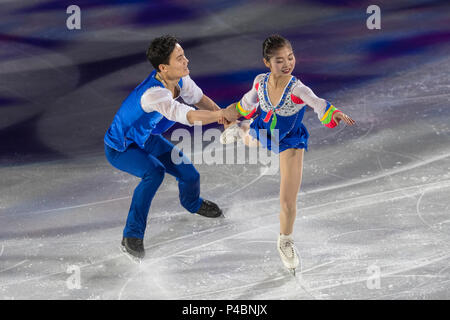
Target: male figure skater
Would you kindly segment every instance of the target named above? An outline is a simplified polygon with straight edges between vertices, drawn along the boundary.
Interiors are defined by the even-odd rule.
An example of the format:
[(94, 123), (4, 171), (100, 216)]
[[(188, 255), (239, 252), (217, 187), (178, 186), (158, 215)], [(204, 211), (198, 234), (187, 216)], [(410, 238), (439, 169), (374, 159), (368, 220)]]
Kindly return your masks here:
[[(198, 171), (177, 148), (161, 135), (176, 122), (191, 126), (197, 121), (203, 125), (221, 121), (224, 116), (223, 111), (208, 97), (202, 91), (189, 76), (188, 61), (183, 50), (175, 37), (168, 35), (153, 39), (147, 51), (147, 58), (155, 69), (142, 83), (137, 86), (125, 100), (115, 116), (104, 138), (106, 159), (115, 167), (142, 179), (134, 191), (122, 239), (122, 250), (137, 258), (143, 258), (145, 254), (143, 240), (151, 201), (162, 182), (166, 172), (174, 176), (178, 180), (180, 202), (185, 209), (192, 213), (207, 217), (215, 218), (223, 215), (221, 210), (215, 203), (200, 198), (200, 177)], [(172, 152), (183, 159), (180, 164), (175, 164), (171, 156)], [(180, 96), (187, 104), (178, 101)], [(199, 111), (186, 104), (195, 105)]]

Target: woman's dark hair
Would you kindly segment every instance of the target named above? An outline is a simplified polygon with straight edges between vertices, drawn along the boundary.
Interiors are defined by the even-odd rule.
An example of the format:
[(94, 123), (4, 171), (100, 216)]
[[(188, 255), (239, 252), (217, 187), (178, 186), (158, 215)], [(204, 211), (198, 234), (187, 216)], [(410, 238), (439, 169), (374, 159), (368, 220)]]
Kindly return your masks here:
[(269, 61), (272, 56), (273, 58), (273, 56), (277, 50), (286, 46), (288, 46), (292, 47), (291, 43), (285, 38), (280, 35), (276, 34), (274, 34), (265, 39), (263, 43), (263, 56), (266, 61)]
[(159, 72), (159, 64), (169, 64), (169, 58), (175, 47), (178, 42), (177, 38), (171, 35), (166, 35), (153, 39), (148, 48), (146, 52), (147, 58), (155, 69)]

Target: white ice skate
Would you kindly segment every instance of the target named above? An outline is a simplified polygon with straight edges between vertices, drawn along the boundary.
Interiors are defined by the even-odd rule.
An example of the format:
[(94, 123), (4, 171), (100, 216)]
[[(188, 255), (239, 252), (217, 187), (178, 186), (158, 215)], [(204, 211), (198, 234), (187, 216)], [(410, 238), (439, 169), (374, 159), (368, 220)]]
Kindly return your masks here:
[(293, 272), (294, 277), (295, 275), (295, 270), (299, 264), (299, 258), (297, 254), (296, 249), (292, 235), (284, 235), (280, 234), (278, 238), (277, 244), (277, 248), (280, 255), (282, 261), (286, 268)]
[(233, 143), (239, 139), (240, 139), (240, 136), (239, 131), (241, 130), (240, 127), (237, 122), (236, 122), (223, 131), (220, 137), (220, 142), (223, 144), (228, 144)]
[(233, 143), (236, 141), (241, 141), (242, 143), (242, 138), (245, 133), (243, 129), (240, 127), (248, 127), (253, 121), (253, 119), (248, 120), (238, 121), (223, 131), (220, 137), (220, 142), (223, 144), (228, 144)]

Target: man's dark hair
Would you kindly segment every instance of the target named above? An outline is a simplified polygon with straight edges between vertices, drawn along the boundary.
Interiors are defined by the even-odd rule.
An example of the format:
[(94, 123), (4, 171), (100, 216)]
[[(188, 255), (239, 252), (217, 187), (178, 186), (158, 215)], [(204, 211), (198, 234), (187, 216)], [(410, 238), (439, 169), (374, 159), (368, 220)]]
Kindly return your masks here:
[(147, 50), (146, 55), (148, 59), (154, 68), (159, 72), (159, 64), (169, 64), (169, 60), (170, 56), (174, 49), (178, 41), (174, 36), (170, 35), (166, 35), (153, 39), (148, 49)]
[(276, 34), (274, 34), (265, 39), (263, 43), (263, 56), (266, 61), (269, 61), (272, 56), (274, 55), (277, 50), (286, 46), (288, 46), (292, 47), (291, 43), (285, 38), (280, 35)]

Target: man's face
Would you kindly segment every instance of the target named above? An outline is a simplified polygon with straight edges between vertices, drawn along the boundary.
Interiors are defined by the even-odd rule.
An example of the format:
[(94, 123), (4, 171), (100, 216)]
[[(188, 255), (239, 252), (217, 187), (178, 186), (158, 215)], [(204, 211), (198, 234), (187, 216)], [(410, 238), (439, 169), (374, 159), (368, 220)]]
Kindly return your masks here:
[(177, 43), (175, 47), (170, 56), (168, 65), (163, 65), (167, 75), (169, 79), (174, 79), (183, 77), (189, 74), (188, 64), (189, 60), (185, 57), (184, 52), (181, 46)]

